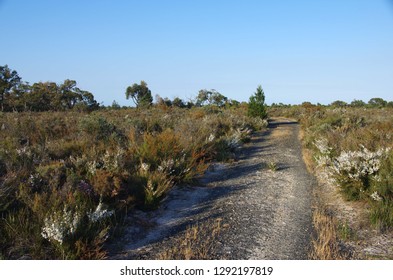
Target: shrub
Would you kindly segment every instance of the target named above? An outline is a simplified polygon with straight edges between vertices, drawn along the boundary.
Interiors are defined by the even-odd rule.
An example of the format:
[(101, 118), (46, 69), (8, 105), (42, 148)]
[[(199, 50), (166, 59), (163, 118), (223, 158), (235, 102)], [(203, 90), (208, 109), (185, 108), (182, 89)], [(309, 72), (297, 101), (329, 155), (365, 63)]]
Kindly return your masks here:
[(104, 117), (92, 115), (89, 115), (89, 116), (82, 118), (79, 124), (80, 130), (90, 136), (96, 141), (105, 140), (103, 141), (108, 140), (111, 135), (116, 132), (116, 127), (111, 123), (107, 121)]
[(364, 147), (363, 147), (361, 151), (356, 151), (342, 152), (334, 161), (331, 170), (337, 182), (348, 199), (360, 199), (363, 193), (367, 195), (370, 191), (370, 186), (373, 179), (374, 181), (380, 167), (381, 160), (386, 154), (386, 149), (381, 149), (373, 153)]
[(364, 108), (339, 108), (333, 109), (320, 107), (319, 112), (303, 111), (302, 116), (302, 124), (305, 129), (306, 135), (303, 139), (309, 148), (313, 148), (317, 165), (327, 173), (327, 180), (333, 179), (332, 181), (337, 184), (344, 196), (350, 200), (362, 200), (366, 202), (370, 211), (371, 223), (381, 230), (387, 230), (392, 228), (393, 182), (393, 169), (392, 140), (393, 134), (391, 129), (393, 122), (390, 109)]
[(144, 195), (144, 208), (148, 210), (156, 209), (158, 206), (160, 201), (173, 186), (173, 181), (164, 173), (157, 171), (149, 172), (147, 175), (143, 170), (145, 178)]
[(380, 230), (384, 230), (393, 228), (393, 152), (391, 151), (388, 157), (383, 160), (378, 175), (372, 183), (372, 193), (370, 197), (372, 201), (371, 218), (372, 223)]

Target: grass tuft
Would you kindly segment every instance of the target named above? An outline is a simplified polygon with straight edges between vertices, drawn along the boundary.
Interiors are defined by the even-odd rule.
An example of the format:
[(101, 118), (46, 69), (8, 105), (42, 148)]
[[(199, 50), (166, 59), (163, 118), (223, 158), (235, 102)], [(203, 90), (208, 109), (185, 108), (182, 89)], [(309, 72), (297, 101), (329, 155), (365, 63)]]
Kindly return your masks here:
[(185, 232), (175, 239), (175, 246), (166, 251), (159, 254), (157, 259), (168, 260), (200, 260), (209, 259), (213, 257), (216, 250), (217, 242), (217, 238), (223, 228), (221, 223), (221, 219), (215, 219), (217, 220), (210, 221), (200, 224), (198, 224), (188, 227)]

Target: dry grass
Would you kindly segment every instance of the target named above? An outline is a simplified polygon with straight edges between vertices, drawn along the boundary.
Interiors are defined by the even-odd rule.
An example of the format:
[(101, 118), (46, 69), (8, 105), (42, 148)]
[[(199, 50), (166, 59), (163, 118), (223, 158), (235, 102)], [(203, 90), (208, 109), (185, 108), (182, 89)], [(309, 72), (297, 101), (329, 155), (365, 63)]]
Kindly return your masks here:
[[(313, 155), (311, 150), (307, 148), (303, 147), (302, 150), (302, 157), (307, 169), (309, 173), (313, 174), (313, 173), (315, 170), (315, 163), (313, 159)], [(299, 133), (298, 137), (302, 144), (303, 142), (305, 133), (303, 129), (299, 131)]]
[(338, 233), (337, 232), (337, 220), (325, 210), (320, 208), (315, 209), (313, 213), (313, 223), (315, 234), (312, 243), (312, 250), (310, 254), (310, 258), (316, 260), (341, 260), (347, 258), (345, 254), (340, 250)]
[(291, 134), (290, 128), (288, 127), (279, 127), (275, 129), (274, 130), (272, 133), (272, 137), (275, 138), (280, 138), (289, 137)]
[[(316, 260), (340, 260), (348, 258), (346, 254), (340, 250), (340, 235), (338, 232), (338, 221), (331, 212), (326, 209), (326, 202), (322, 202), (323, 196), (320, 190), (316, 189), (314, 193), (314, 201), (313, 220), (314, 236), (312, 242), (312, 248), (310, 254), (310, 258)], [(302, 157), (308, 171), (313, 175), (315, 171), (315, 163), (313, 159), (313, 155), (310, 149), (303, 147), (302, 152)], [(305, 133), (303, 129), (299, 133), (298, 137), (302, 142), (304, 139)]]
[[(272, 137), (275, 138), (281, 138), (288, 137), (291, 135), (291, 131), (290, 127), (286, 126), (280, 126), (278, 127), (272, 131)], [(283, 123), (289, 122), (293, 122), (296, 120), (286, 118), (282, 118), (278, 117), (273, 119), (272, 120), (272, 121), (279, 122), (285, 122)]]
[(211, 259), (216, 249), (217, 238), (221, 231), (225, 226), (221, 225), (222, 219), (215, 219), (217, 220), (207, 222), (202, 224), (198, 224), (188, 227), (186, 231), (178, 237), (176, 239), (174, 243), (177, 245), (165, 251), (158, 254), (156, 259), (167, 260), (194, 260)]

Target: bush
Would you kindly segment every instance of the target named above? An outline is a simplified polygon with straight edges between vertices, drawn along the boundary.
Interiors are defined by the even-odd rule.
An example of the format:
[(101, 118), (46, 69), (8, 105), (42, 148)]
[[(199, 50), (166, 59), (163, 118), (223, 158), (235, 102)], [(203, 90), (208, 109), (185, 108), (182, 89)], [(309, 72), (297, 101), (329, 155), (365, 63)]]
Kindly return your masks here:
[(370, 194), (370, 189), (372, 181), (375, 180), (381, 165), (381, 161), (386, 155), (386, 149), (381, 149), (375, 152), (371, 152), (364, 147), (361, 151), (349, 152), (342, 152), (338, 157), (334, 159), (332, 169), (331, 167), (332, 173), (337, 182), (340, 186), (342, 191), (348, 199), (354, 199), (356, 200), (362, 198), (362, 196)]
[(80, 130), (88, 135), (94, 139), (94, 141), (107, 140), (108, 140), (111, 135), (116, 132), (116, 127), (111, 123), (107, 121), (104, 117), (92, 115), (89, 115), (89, 116), (82, 118), (79, 124)]
[(393, 136), (392, 128), (393, 120), (390, 109), (364, 108), (321, 108), (316, 111), (302, 111), (302, 123), (306, 133), (304, 140), (308, 147), (314, 149), (315, 162), (328, 176), (340, 189), (345, 198), (351, 200), (361, 200), (369, 204), (371, 223), (381, 230), (392, 229), (393, 181), (393, 145), (391, 140)]
[(389, 156), (382, 161), (380, 170), (377, 177), (373, 180), (372, 185), (372, 193), (370, 197), (372, 201), (371, 220), (374, 225), (381, 230), (384, 230), (393, 228), (393, 153), (391, 150)]

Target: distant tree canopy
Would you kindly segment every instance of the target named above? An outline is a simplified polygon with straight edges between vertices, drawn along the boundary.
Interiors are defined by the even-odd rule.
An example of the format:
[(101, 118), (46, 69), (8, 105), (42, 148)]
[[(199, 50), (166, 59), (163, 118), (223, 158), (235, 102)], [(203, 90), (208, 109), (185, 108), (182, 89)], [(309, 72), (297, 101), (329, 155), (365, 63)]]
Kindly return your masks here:
[(377, 97), (370, 99), (367, 104), (364, 101), (360, 100), (354, 100), (349, 104), (353, 107), (373, 107), (378, 108), (389, 107), (393, 107), (393, 105), (392, 101), (389, 102), (381, 98)]
[(127, 99), (131, 98), (137, 107), (148, 107), (153, 104), (152, 103), (153, 99), (152, 94), (145, 81), (141, 81), (139, 85), (135, 83), (131, 86), (127, 87), (126, 92), (126, 97)]
[(265, 97), (264, 92), (260, 84), (257, 88), (256, 92), (249, 98), (248, 111), (248, 115), (252, 117), (259, 117), (263, 119), (267, 118), (266, 106), (265, 101)]
[(384, 107), (386, 106), (388, 102), (381, 98), (372, 98), (368, 101), (368, 105), (370, 105), (372, 107)]
[(348, 105), (346, 102), (339, 100), (337, 100), (333, 102), (329, 105), (331, 106), (336, 107), (344, 107)]
[(215, 105), (219, 107), (221, 107), (225, 105), (228, 100), (229, 99), (214, 89), (210, 90), (202, 89), (204, 90), (200, 90), (196, 99), (196, 105), (198, 106), (211, 105)]
[(354, 99), (350, 104), (350, 106), (355, 107), (362, 107), (366, 105), (366, 103), (361, 100), (358, 100)]
[(156, 95), (155, 100), (156, 98), (156, 105), (166, 107), (170, 107), (187, 108), (191, 108), (196, 105), (190, 101), (186, 102), (181, 99), (182, 98), (176, 97), (172, 100), (166, 97), (164, 98), (160, 97), (162, 96)]
[(391, 107), (393, 106), (393, 102), (389, 102), (381, 98), (375, 97), (377, 98), (371, 98), (366, 104), (364, 101), (355, 99), (349, 104), (346, 103), (346, 102), (338, 100), (331, 103), (330, 106), (337, 107), (346, 107), (344, 106), (359, 107), (380, 108), (387, 107)]
[(16, 71), (9, 69), (8, 65), (4, 65), (6, 66), (0, 66), (0, 101), (1, 111), (4, 111), (4, 107), (6, 106), (6, 100), (10, 98), (12, 91), (20, 85), (21, 81), (21, 79)]
[(65, 80), (64, 83), (59, 85), (53, 82), (40, 82), (30, 85), (26, 82), (22, 82), (16, 71), (11, 71), (7, 65), (0, 67), (0, 95), (1, 111), (62, 111), (74, 109), (83, 110), (96, 110), (99, 106), (92, 93), (79, 89), (76, 85), (78, 84), (73, 80)]

